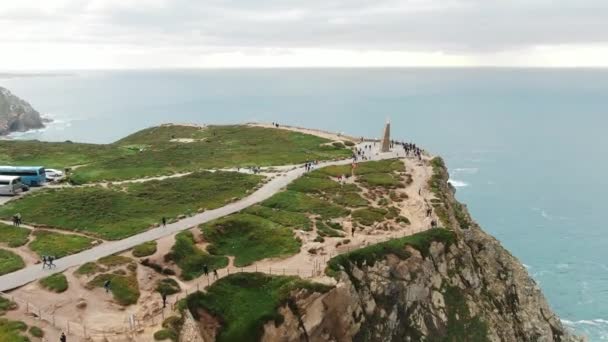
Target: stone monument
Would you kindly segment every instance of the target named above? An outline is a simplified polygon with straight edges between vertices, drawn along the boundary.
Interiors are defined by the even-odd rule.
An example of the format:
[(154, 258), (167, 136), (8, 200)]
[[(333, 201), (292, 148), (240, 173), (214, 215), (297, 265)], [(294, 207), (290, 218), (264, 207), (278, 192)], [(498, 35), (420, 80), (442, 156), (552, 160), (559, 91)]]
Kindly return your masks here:
[(387, 122), (384, 129), (383, 137), (381, 143), (381, 152), (390, 152), (391, 143), (390, 136), (390, 121), (387, 121)]

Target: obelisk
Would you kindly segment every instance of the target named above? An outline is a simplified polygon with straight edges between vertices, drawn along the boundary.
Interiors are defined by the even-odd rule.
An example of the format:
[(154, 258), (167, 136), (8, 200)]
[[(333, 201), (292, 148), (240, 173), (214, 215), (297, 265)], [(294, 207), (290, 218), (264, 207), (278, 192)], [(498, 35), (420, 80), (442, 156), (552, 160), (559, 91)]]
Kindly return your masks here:
[(386, 125), (385, 125), (383, 137), (382, 139), (381, 152), (390, 152), (391, 143), (390, 138), (390, 121), (387, 121)]

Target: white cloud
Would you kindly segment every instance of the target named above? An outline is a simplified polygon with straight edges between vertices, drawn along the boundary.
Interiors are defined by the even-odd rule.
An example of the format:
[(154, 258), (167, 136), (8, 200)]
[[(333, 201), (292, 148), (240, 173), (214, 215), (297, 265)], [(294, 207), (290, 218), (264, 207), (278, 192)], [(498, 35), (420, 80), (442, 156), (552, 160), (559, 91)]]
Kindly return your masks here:
[(511, 66), (608, 66), (608, 2), (601, 0), (528, 0), (498, 1), (476, 0), (220, 0), (18, 0), (0, 0), (0, 69), (62, 69), (85, 68), (288, 66), (462, 66), (488, 65)]

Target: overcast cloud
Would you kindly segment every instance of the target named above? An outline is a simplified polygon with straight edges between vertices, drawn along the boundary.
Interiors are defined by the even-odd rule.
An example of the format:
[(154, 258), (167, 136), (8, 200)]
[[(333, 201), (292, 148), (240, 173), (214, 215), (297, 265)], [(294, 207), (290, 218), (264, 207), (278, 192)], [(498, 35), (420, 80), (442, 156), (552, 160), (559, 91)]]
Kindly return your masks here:
[(234, 66), (399, 65), (500, 65), (579, 66), (608, 64), (608, 1), (603, 0), (377, 0), (69, 0), (0, 0), (0, 68), (7, 69), (158, 67)]

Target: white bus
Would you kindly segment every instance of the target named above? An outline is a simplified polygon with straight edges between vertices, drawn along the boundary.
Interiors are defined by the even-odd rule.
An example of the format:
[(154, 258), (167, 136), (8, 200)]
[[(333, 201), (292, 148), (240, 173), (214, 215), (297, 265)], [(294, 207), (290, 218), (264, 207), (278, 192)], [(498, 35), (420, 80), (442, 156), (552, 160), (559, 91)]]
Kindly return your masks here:
[(0, 195), (15, 195), (21, 191), (22, 191), (22, 186), (21, 177), (17, 176), (6, 176), (0, 175)]

